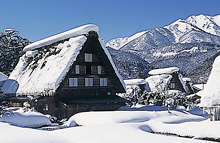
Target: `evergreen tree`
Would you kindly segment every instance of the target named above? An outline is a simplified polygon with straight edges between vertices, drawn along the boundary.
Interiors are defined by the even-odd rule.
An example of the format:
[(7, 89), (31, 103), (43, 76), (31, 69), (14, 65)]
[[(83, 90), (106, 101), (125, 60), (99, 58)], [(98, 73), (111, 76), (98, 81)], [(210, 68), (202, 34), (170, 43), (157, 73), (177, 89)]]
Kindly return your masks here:
[(19, 58), (23, 53), (23, 49), (26, 45), (30, 44), (30, 41), (26, 38), (24, 38), (20, 36), (18, 31), (13, 29), (5, 29), (4, 32), (0, 33), (0, 72), (5, 73), (3, 74), (9, 75), (13, 69), (14, 69), (17, 64), (19, 60)]

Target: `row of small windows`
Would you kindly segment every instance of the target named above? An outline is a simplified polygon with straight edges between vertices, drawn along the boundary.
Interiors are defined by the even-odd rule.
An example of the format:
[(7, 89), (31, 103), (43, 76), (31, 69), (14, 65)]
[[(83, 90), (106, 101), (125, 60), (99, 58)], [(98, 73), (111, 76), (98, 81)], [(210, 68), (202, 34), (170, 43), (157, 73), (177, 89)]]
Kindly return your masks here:
[[(85, 74), (91, 74), (93, 70), (93, 66), (87, 65), (83, 68), (85, 68)], [(79, 65), (76, 65), (75, 68), (75, 74), (80, 74), (80, 72)], [(97, 74), (101, 74), (101, 70), (102, 70), (101, 66), (97, 66)]]
[[(78, 85), (78, 78), (69, 78), (69, 87), (77, 87)], [(93, 78), (85, 78), (85, 86), (93, 86)], [(107, 78), (100, 78), (100, 86), (107, 86)]]

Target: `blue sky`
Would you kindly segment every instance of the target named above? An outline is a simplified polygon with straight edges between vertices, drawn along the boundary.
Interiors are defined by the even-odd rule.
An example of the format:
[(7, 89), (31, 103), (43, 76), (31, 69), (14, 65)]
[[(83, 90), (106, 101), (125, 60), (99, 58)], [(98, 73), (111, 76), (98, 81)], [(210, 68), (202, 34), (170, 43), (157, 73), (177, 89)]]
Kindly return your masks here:
[(185, 19), (189, 16), (203, 14), (214, 16), (220, 14), (220, 0), (33, 0), (0, 0), (0, 31), (2, 31), (6, 28), (12, 28), (18, 30), (21, 36), (26, 37), (32, 41), (36, 41), (71, 29), (85, 24), (92, 23), (97, 25), (100, 29), (99, 35), (105, 39), (105, 42), (118, 37), (130, 36), (138, 32), (168, 25), (180, 18)]

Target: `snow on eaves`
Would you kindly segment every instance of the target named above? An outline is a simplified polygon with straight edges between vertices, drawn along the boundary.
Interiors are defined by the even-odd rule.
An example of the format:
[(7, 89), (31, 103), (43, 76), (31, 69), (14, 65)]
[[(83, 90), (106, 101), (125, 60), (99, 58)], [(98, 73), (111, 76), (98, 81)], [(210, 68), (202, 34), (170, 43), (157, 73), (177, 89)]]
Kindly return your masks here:
[(45, 46), (50, 45), (56, 42), (70, 38), (88, 34), (90, 31), (94, 31), (98, 33), (99, 29), (96, 25), (92, 24), (88, 24), (65, 32), (49, 37), (39, 41), (33, 43), (26, 46), (23, 50), (24, 52), (32, 50)]
[(175, 72), (178, 72), (179, 70), (179, 68), (177, 67), (168, 67), (170, 68), (156, 69), (149, 71), (149, 75), (154, 75), (167, 74), (171, 74)]

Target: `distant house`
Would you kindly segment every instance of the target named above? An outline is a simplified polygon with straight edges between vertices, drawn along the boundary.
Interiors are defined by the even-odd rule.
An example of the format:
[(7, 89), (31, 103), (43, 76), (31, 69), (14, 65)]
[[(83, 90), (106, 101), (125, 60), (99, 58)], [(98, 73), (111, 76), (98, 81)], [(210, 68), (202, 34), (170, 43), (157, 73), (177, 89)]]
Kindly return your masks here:
[(175, 67), (168, 67), (170, 68), (156, 69), (149, 71), (149, 75), (151, 76), (145, 79), (146, 80), (148, 84), (146, 88), (148, 91), (149, 92), (160, 92), (166, 90), (176, 90), (184, 92), (186, 92), (186, 87), (182, 79), (182, 78), (181, 74), (177, 73), (179, 72), (179, 68)]
[(111, 58), (111, 57), (104, 44), (98, 35), (98, 27), (94, 25), (91, 24), (82, 26), (54, 36), (32, 43), (24, 48), (25, 54), (20, 58), (19, 62), (9, 78), (18, 82), (19, 86), (15, 97), (9, 99), (12, 106), (18, 105), (21, 106), (21, 103), (25, 101), (31, 101), (36, 110), (46, 114), (54, 115), (60, 118), (67, 117), (79, 112), (94, 110), (115, 110), (125, 103), (126, 100), (116, 95), (116, 93), (121, 93), (125, 92), (125, 86), (122, 78), (119, 74)]

